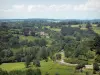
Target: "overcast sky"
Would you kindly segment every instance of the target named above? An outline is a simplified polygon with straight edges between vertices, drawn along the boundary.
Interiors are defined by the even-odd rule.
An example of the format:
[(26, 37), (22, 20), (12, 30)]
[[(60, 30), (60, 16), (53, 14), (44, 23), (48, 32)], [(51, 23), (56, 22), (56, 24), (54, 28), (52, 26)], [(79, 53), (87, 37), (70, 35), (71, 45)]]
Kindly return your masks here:
[(31, 18), (55, 18), (59, 19), (57, 18), (62, 19), (100, 19), (100, 0), (0, 0), (0, 19), (14, 19), (12, 18), (16, 19)]

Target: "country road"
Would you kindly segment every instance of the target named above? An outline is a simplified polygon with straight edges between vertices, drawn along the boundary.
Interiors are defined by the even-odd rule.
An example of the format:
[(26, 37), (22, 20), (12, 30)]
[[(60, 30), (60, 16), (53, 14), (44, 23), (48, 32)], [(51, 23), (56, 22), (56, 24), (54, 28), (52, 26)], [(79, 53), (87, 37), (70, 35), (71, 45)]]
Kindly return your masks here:
[[(60, 64), (70, 66), (75, 66), (79, 64), (72, 64), (64, 62), (63, 58), (61, 61), (55, 61), (58, 62)], [(93, 69), (93, 65), (85, 65), (85, 68), (89, 69)]]
[[(55, 61), (58, 62), (60, 64), (70, 66), (75, 66), (79, 64), (74, 64), (68, 63), (64, 61), (64, 52), (61, 52), (62, 58), (60, 61)], [(85, 65), (85, 68), (89, 69), (93, 69), (93, 65)]]

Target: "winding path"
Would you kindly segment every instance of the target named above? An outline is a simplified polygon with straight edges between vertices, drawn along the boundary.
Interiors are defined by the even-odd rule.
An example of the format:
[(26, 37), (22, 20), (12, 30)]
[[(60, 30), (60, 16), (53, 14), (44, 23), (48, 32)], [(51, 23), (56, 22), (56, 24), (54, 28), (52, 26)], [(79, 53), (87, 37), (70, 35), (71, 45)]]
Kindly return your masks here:
[[(79, 64), (72, 64), (65, 62), (64, 61), (63, 57), (64, 58), (64, 52), (61, 52), (62, 55), (63, 53), (63, 56), (61, 60), (59, 61), (55, 61), (58, 62), (60, 64), (70, 66), (75, 66)], [(93, 69), (93, 65), (85, 65), (85, 68), (89, 69)]]

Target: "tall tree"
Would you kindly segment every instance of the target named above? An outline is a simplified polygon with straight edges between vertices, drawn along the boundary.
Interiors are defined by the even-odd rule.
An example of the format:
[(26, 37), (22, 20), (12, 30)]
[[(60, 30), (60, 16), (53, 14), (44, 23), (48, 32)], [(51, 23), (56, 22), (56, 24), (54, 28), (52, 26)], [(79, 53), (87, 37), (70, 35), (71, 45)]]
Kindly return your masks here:
[(31, 62), (31, 58), (30, 55), (27, 55), (25, 58), (25, 64), (26, 68), (28, 68)]

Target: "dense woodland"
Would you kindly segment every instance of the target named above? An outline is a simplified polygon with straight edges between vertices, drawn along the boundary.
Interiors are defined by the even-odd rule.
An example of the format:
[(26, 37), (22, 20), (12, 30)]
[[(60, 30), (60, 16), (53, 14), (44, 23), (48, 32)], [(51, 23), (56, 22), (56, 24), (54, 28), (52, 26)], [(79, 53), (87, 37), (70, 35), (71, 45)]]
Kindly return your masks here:
[[(45, 19), (29, 19), (25, 20), (0, 20), (0, 65), (2, 65), (4, 63), (14, 63), (23, 62), (25, 65), (26, 70), (22, 71), (18, 70), (10, 71), (11, 72), (6, 71), (1, 68), (0, 71), (0, 75), (42, 75), (41, 70), (38, 68), (41, 67), (41, 63), (40, 61), (44, 60), (45, 62), (49, 62), (50, 60), (54, 63), (58, 63), (56, 62), (62, 60), (62, 56), (61, 52), (63, 52), (65, 56), (64, 59), (65, 62), (73, 64), (78, 64), (75, 68), (75, 70), (79, 70), (81, 74), (82, 71), (83, 73), (83, 67), (85, 67), (85, 65), (93, 64), (93, 74), (99, 74), (100, 68), (99, 69), (100, 61), (100, 34), (99, 36), (100, 31), (96, 32), (95, 33), (94, 27), (99, 28), (100, 26), (100, 21), (98, 20), (56, 20), (49, 19), (51, 20)], [(36, 68), (35, 69), (31, 69), (31, 67), (33, 64)], [(46, 71), (45, 75), (49, 75), (48, 71), (47, 73)], [(58, 71), (55, 75), (60, 75)], [(85, 74), (88, 75), (89, 75), (87, 71)]]

